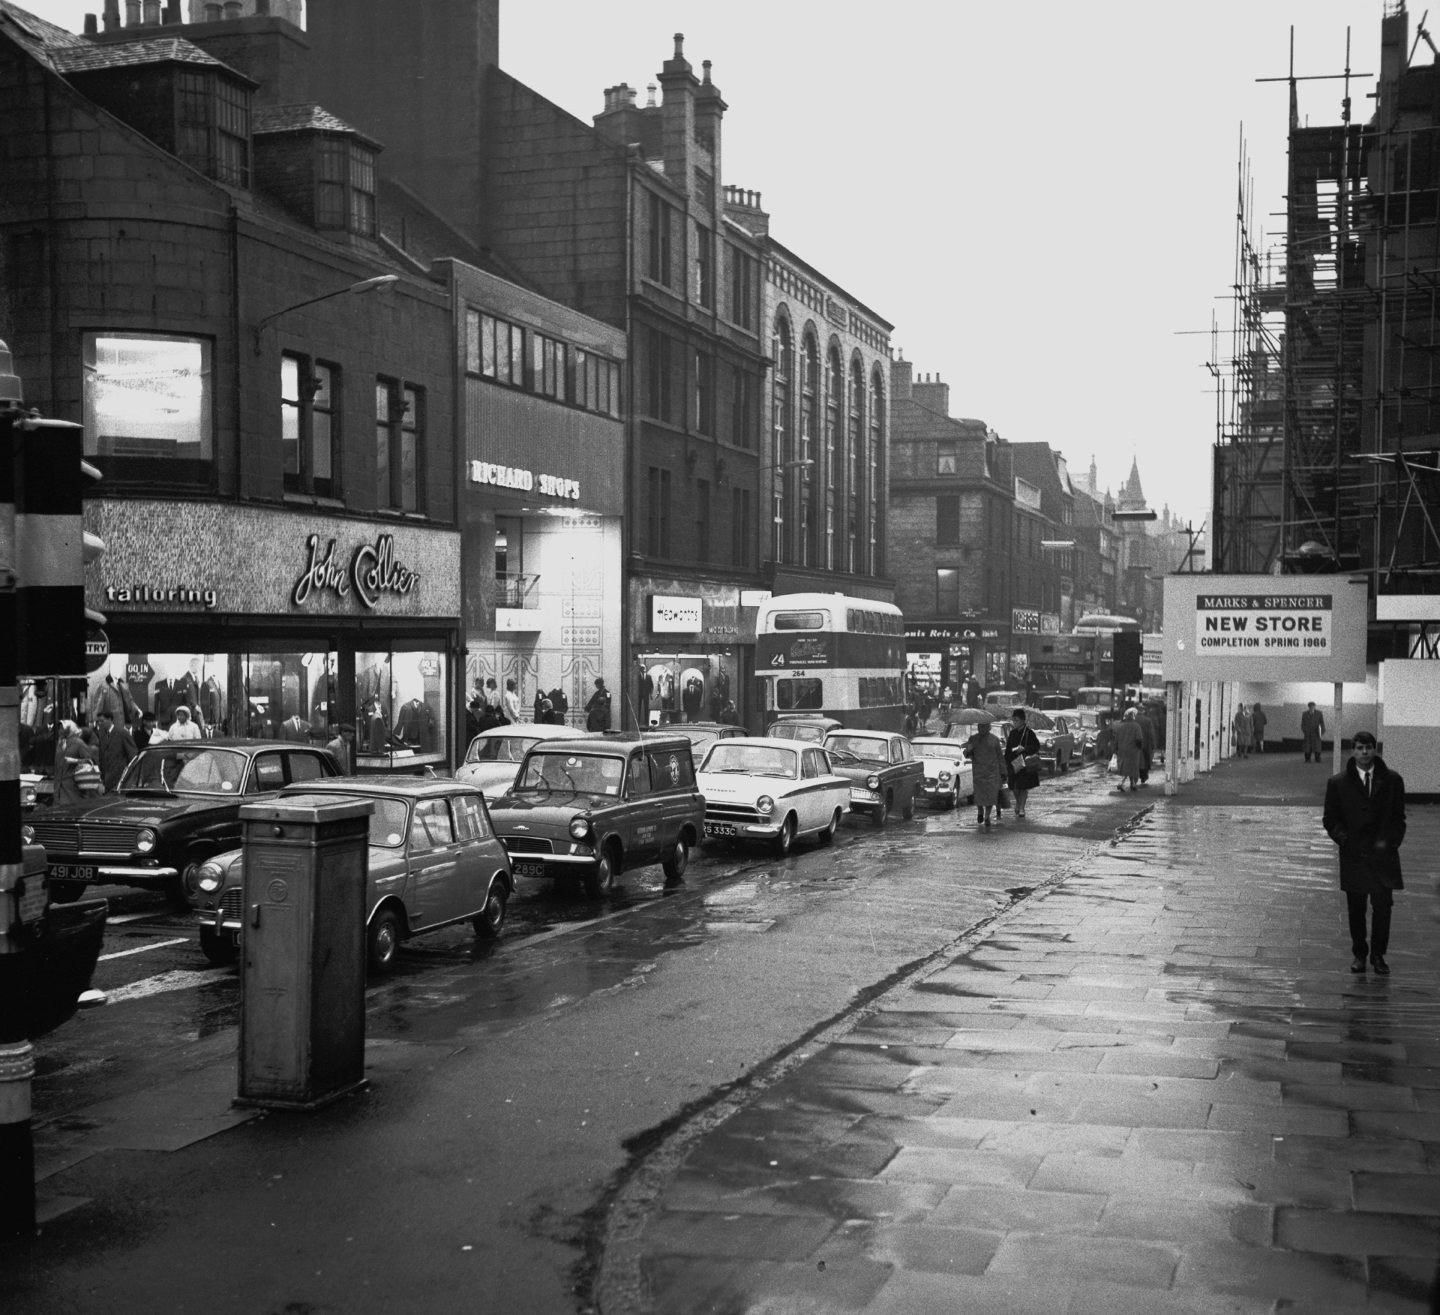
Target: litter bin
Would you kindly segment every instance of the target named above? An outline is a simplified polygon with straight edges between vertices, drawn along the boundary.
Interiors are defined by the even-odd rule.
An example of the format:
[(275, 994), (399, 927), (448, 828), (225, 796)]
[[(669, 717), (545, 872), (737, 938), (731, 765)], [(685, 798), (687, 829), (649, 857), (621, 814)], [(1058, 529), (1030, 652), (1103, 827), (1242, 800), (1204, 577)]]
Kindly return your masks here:
[(247, 805), (240, 810), (244, 845), (239, 1104), (295, 1109), (314, 1109), (364, 1084), (365, 928), (370, 802), (316, 793)]

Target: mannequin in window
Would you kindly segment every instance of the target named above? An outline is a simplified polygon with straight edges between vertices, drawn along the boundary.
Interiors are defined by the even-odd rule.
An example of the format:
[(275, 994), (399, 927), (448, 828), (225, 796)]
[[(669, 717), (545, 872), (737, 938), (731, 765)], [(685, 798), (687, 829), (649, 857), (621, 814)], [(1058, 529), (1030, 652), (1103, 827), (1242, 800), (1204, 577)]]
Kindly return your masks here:
[(310, 735), (310, 723), (306, 721), (297, 714), (292, 714), (283, 721), (280, 728), (280, 738), (292, 742), (303, 743), (308, 742)]
[(369, 754), (383, 754), (386, 750), (388, 737), (386, 719), (381, 699), (377, 696), (372, 696), (363, 710), (364, 745)]
[(432, 710), (419, 698), (413, 698), (401, 707), (394, 729), (395, 737), (405, 744), (425, 750), (433, 748), (434, 738), (434, 720)]

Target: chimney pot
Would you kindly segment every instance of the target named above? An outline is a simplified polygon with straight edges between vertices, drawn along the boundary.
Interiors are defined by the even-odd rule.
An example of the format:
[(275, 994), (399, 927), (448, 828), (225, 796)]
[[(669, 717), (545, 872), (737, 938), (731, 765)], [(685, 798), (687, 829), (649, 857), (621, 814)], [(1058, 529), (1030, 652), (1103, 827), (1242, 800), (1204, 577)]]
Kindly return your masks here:
[(653, 82), (647, 85), (648, 98), (647, 103), (647, 108), (654, 108), (656, 105), (656, 100), (657, 84)]
[(702, 61), (703, 77), (703, 83), (709, 85), (711, 82), (711, 75), (712, 61), (708, 59)]
[(104, 30), (108, 32), (118, 30), (120, 26), (120, 19), (119, 0), (104, 0), (103, 19)]
[(676, 33), (674, 36), (675, 49), (674, 50), (674, 57), (677, 61), (683, 58), (683, 42), (684, 38), (683, 33)]

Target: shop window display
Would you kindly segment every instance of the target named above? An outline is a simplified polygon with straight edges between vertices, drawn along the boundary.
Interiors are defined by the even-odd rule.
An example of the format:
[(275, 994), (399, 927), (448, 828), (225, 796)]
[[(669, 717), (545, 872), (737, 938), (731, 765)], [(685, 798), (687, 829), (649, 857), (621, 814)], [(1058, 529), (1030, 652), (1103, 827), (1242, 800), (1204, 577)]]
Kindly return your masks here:
[(642, 654), (639, 665), (637, 701), (643, 723), (651, 726), (681, 722), (719, 722), (728, 720), (735, 712), (732, 693), (735, 661), (727, 654), (716, 653), (706, 655), (684, 654)]
[(437, 652), (392, 652), (356, 653), (357, 769), (384, 768), (403, 770), (444, 763), (447, 746), (445, 707), (446, 658)]

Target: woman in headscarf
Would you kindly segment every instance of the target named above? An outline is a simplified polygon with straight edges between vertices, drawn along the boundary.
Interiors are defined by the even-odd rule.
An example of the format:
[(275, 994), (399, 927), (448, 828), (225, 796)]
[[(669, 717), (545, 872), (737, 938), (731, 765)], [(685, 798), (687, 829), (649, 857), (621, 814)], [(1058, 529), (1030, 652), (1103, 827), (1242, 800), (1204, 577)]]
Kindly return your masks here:
[[(1143, 769), (1145, 760), (1143, 731), (1138, 721), (1136, 711), (1133, 707), (1126, 710), (1116, 732), (1116, 753), (1120, 777), (1128, 779), (1131, 792), (1137, 788), (1137, 781)], [(1125, 793), (1125, 779), (1122, 779), (1117, 792)]]
[(1002, 744), (991, 733), (990, 722), (981, 722), (967, 742), (971, 755), (974, 800), (977, 808), (977, 825), (991, 826), (990, 809), (995, 808), (997, 821), (999, 815), (998, 794), (1005, 777)]
[(56, 750), (54, 803), (58, 806), (81, 803), (87, 797), (76, 775), (76, 769), (83, 763), (95, 763), (95, 752), (86, 744), (76, 723), (68, 719), (61, 721)]

